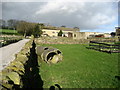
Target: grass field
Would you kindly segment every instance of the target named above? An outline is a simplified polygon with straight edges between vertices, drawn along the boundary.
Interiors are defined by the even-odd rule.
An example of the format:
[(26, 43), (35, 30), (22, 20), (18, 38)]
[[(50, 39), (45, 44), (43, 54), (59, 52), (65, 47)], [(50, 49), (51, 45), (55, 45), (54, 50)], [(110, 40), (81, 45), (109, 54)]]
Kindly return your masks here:
[(0, 29), (0, 33), (3, 34), (17, 34), (17, 31), (15, 30), (4, 29)]
[(111, 54), (100, 52), (93, 50), (86, 49), (86, 45), (75, 44), (71, 45), (62, 44), (52, 45), (43, 44), (42, 46), (52, 46), (59, 49), (63, 52), (63, 61), (59, 63), (50, 65), (42, 61), (40, 63), (40, 74), (44, 83), (44, 88), (48, 88), (53, 85), (56, 84), (60, 85), (60, 87), (65, 88), (113, 88), (118, 87), (118, 82), (116, 78), (114, 77), (118, 75), (118, 54)]

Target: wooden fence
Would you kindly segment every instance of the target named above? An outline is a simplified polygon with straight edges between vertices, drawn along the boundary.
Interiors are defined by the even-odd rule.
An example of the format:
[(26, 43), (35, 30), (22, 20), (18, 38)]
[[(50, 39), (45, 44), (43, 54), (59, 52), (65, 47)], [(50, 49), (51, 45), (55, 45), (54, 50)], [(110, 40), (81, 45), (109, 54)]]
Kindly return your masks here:
[(89, 47), (87, 48), (97, 50), (102, 52), (115, 53), (120, 53), (120, 44), (112, 44), (102, 43), (94, 41), (90, 41), (89, 43)]

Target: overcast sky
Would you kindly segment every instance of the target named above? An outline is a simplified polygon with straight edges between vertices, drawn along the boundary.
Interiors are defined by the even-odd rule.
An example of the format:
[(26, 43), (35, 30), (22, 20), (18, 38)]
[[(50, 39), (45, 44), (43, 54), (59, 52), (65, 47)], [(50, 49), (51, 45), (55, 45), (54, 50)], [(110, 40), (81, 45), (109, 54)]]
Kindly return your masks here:
[(118, 4), (117, 0), (112, 0), (96, 1), (94, 0), (89, 2), (85, 0), (84, 2), (80, 0), (81, 1), (69, 0), (64, 1), (62, 0), (47, 0), (43, 2), (42, 0), (38, 1), (39, 0), (21, 0), (21, 2), (17, 2), (14, 0), (8, 1), (10, 0), (3, 0), (1, 6), (2, 4), (2, 19), (6, 20), (11, 19), (15, 19), (24, 20), (32, 22), (49, 23), (50, 25), (59, 26), (65, 25), (67, 27), (79, 27), (81, 31), (95, 32), (110, 32), (115, 31), (115, 26), (118, 26)]

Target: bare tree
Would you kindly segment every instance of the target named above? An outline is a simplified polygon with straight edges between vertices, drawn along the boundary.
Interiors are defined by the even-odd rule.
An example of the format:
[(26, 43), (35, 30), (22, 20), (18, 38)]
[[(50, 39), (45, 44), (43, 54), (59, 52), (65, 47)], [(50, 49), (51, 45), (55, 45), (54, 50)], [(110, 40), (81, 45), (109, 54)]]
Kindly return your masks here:
[(20, 21), (18, 25), (17, 24), (17, 29), (18, 33), (21, 33), (24, 37), (28, 36), (33, 35), (36, 37), (37, 37), (41, 36), (42, 32), (42, 30), (39, 26), (39, 24), (35, 23), (28, 22), (24, 21)]
[(7, 21), (8, 24), (8, 28), (11, 29), (15, 30), (19, 21), (14, 19), (11, 19)]
[(64, 25), (60, 26), (65, 28), (67, 26)]
[(1, 19), (0, 20), (0, 29), (5, 28), (6, 27), (6, 23), (5, 20)]
[(74, 29), (79, 29), (79, 27), (74, 27)]

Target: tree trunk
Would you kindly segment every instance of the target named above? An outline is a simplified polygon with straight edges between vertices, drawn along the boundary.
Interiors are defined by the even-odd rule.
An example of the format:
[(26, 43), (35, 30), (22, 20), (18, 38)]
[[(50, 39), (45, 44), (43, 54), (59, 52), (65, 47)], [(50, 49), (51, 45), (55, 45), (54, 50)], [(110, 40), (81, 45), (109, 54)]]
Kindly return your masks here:
[(24, 36), (26, 39), (26, 32), (25, 30)]

